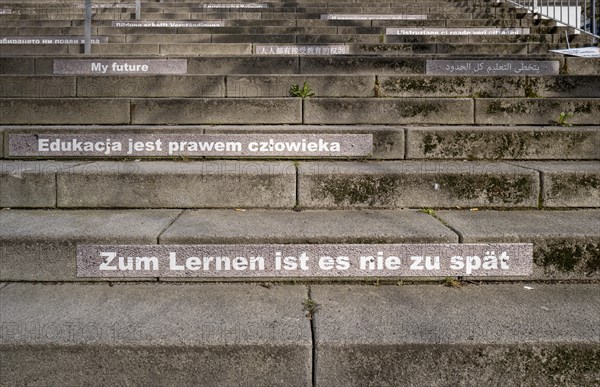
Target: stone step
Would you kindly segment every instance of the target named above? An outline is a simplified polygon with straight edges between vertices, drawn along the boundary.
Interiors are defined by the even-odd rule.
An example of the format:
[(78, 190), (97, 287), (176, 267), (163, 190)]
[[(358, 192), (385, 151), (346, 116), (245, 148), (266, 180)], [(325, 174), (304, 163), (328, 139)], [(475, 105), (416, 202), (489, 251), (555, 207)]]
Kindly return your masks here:
[[(286, 8), (248, 9), (196, 9), (191, 11), (187, 10), (165, 10), (161, 12), (150, 12), (142, 10), (141, 20), (217, 20), (221, 19), (230, 20), (307, 20), (340, 21), (347, 23), (353, 21), (381, 22), (409, 20), (463, 19), (487, 20), (526, 21), (537, 24), (554, 24), (547, 21), (540, 22), (530, 14), (519, 12), (496, 12), (484, 9), (464, 9), (442, 8), (437, 9), (425, 8), (375, 8), (371, 7), (361, 8), (321, 8), (308, 9)], [(60, 10), (52, 8), (35, 10), (16, 10), (11, 14), (0, 14), (0, 20), (29, 22), (42, 21), (75, 21), (81, 24), (85, 14), (83, 9), (66, 9)], [(110, 20), (135, 20), (136, 14), (131, 10), (108, 9), (102, 12), (93, 12), (93, 23), (110, 24)]]
[[(414, 75), (425, 74), (427, 60), (444, 58), (437, 55), (424, 55), (417, 57), (411, 56), (397, 57), (352, 55), (344, 56), (250, 56), (246, 55), (193, 57), (177, 56), (168, 56), (173, 59), (187, 59), (187, 74), (222, 75), (261, 74), (299, 74), (322, 75), (354, 74), (359, 75)], [(58, 59), (68, 59), (73, 57), (68, 56), (40, 56), (14, 56), (0, 57), (0, 74), (30, 74), (49, 75), (53, 74), (53, 60)], [(539, 60), (552, 60), (558, 62), (561, 74), (568, 75), (600, 75), (600, 62), (592, 58), (530, 55), (526, 56), (503, 56), (502, 60), (532, 61)], [(118, 58), (118, 56), (91, 55), (85, 58), (92, 60)], [(469, 56), (458, 56), (447, 59), (462, 59), (474, 61), (487, 57)], [(127, 59), (148, 59), (146, 55), (142, 56), (128, 55)]]
[[(478, 56), (500, 57), (509, 55), (518, 56), (541, 55), (548, 57), (557, 58), (562, 56), (548, 51), (555, 49), (564, 49), (564, 43), (458, 43), (454, 44), (446, 43), (346, 43), (343, 39), (336, 35), (334, 41), (342, 40), (341, 44), (346, 44), (346, 54), (355, 55), (399, 56), (406, 55)], [(122, 43), (92, 44), (92, 53), (96, 55), (119, 55), (128, 57), (135, 55), (158, 56), (162, 57), (174, 55), (194, 56), (253, 55), (271, 55), (260, 53), (259, 46), (265, 47), (265, 43), (234, 43), (144, 43), (134, 44)], [(23, 56), (58, 55), (83, 56), (83, 44), (7, 44), (2, 46), (1, 57), (19, 55)], [(277, 48), (290, 50), (296, 43), (267, 43), (268, 47), (272, 47), (275, 55), (285, 55), (285, 50), (280, 54), (276, 54)], [(321, 41), (309, 37), (306, 42), (299, 43), (300, 45), (331, 44), (332, 42)], [(361, 39), (374, 41), (380, 39), (373, 36)], [(575, 43), (572, 48), (586, 46), (582, 43)], [(214, 40), (228, 40), (217, 36)], [(281, 39), (288, 40), (294, 40), (292, 36)], [(265, 40), (273, 40), (277, 38), (265, 38)], [(236, 36), (230, 38), (236, 41)]]
[[(48, 285), (9, 283), (0, 290), (2, 335), (0, 370), (6, 383), (20, 385), (37, 383), (83, 385), (102, 383), (143, 385), (164, 384), (225, 386), (236, 385), (278, 385), (301, 386), (312, 385), (314, 380), (318, 386), (380, 384), (410, 385), (423, 383), (437, 387), (447, 383), (492, 384), (555, 384), (556, 380), (573, 385), (592, 385), (598, 380), (600, 305), (596, 284), (554, 285), (535, 284), (524, 289), (522, 284), (483, 286), (472, 285), (457, 289), (435, 286), (415, 286), (315, 285), (307, 288), (301, 285), (271, 286), (223, 284), (64, 284)], [(203, 364), (199, 373), (191, 364)], [(485, 364), (486, 373), (480, 372), (480, 364)], [(19, 367), (34, 362), (37, 367)]]
[[(190, 13), (194, 14), (227, 13), (260, 13), (277, 12), (295, 14), (302, 16), (306, 15), (337, 14), (421, 14), (459, 13), (466, 14), (477, 14), (503, 16), (517, 16), (525, 17), (526, 11), (513, 8), (466, 6), (468, 7), (459, 7), (438, 3), (434, 5), (425, 4), (421, 5), (405, 6), (395, 4), (383, 6), (375, 4), (368, 5), (353, 3), (345, 5), (341, 4), (335, 5), (323, 4), (315, 6), (307, 6), (300, 4), (291, 6), (263, 3), (252, 3), (244, 5), (230, 5), (234, 3), (213, 3), (215, 5), (224, 4), (224, 7), (211, 7), (209, 3), (199, 4), (184, 6), (174, 6), (170, 5), (158, 6), (141, 6), (141, 16), (166, 13)], [(73, 6), (59, 6), (41, 5), (32, 7), (28, 6), (9, 6), (13, 13), (0, 15), (7, 18), (14, 17), (27, 18), (42, 15), (58, 15), (80, 17), (84, 12), (83, 3)], [(130, 14), (135, 15), (134, 3), (130, 3), (128, 8), (92, 8), (94, 17), (105, 15)]]
[[(164, 39), (180, 39), (184, 37), (188, 38), (195, 35), (229, 35), (233, 34), (252, 35), (372, 35), (379, 36), (383, 34), (385, 39), (391, 40), (412, 39), (416, 42), (426, 42), (432, 39), (451, 39), (447, 42), (461, 42), (466, 43), (475, 39), (495, 41), (504, 39), (506, 40), (550, 42), (562, 43), (566, 41), (564, 35), (544, 29), (545, 30), (530, 29), (531, 34), (527, 35), (499, 36), (488, 36), (482, 35), (470, 36), (466, 35), (440, 36), (425, 36), (391, 35), (386, 36), (386, 27), (327, 26), (240, 26), (179, 28), (159, 27), (138, 27), (134, 28), (106, 26), (107, 27), (92, 27), (92, 35), (109, 36), (109, 41), (113, 42), (118, 39), (123, 42), (148, 36), (164, 36)], [(84, 36), (84, 27), (22, 27), (0, 27), (0, 36), (12, 36), (71, 35)], [(589, 35), (569, 35), (569, 43), (589, 42)]]
[(449, 289), (441, 287), (393, 286), (372, 287), (319, 285), (311, 287), (311, 298), (319, 305), (313, 321), (317, 354), (315, 368), (317, 385), (427, 385), (432, 386), (455, 385), (552, 385), (557, 384), (594, 385), (600, 376), (597, 366), (600, 360), (598, 321), (598, 285), (539, 285), (525, 286), (521, 285), (470, 286), (459, 289)]
[(0, 98), (0, 125), (83, 124), (186, 125), (211, 124), (216, 125), (233, 124), (248, 125), (255, 124), (372, 125), (409, 125), (414, 124), (437, 125), (496, 125), (500, 121), (505, 125), (546, 125), (550, 124), (575, 125), (598, 125), (597, 117), (600, 112), (600, 98), (437, 98), (433, 99), (413, 98), (184, 98), (101, 99), (97, 98)]
[[(505, 127), (447, 126), (419, 127), (352, 125), (346, 126), (277, 125), (273, 126), (77, 126), (0, 126), (0, 157), (17, 160), (30, 158), (57, 159), (63, 158), (78, 159), (106, 158), (104, 153), (75, 156), (61, 156), (56, 153), (48, 154), (37, 154), (15, 153), (10, 149), (17, 151), (24, 146), (26, 140), (19, 136), (62, 136), (65, 141), (73, 137), (82, 141), (84, 137), (93, 135), (117, 141), (116, 137), (123, 136), (132, 139), (155, 135), (157, 139), (172, 135), (195, 136), (200, 142), (203, 135), (232, 135), (283, 134), (288, 135), (371, 134), (373, 138), (371, 156), (356, 156), (347, 158), (391, 160), (585, 160), (600, 160), (600, 130), (597, 126), (589, 127)], [(165, 153), (151, 153), (120, 154), (118, 158), (148, 159), (172, 157)], [(191, 159), (204, 158), (191, 152), (185, 155)], [(314, 158), (308, 155), (299, 155), (293, 159)], [(166, 144), (171, 140), (165, 137), (162, 141)], [(6, 143), (6, 152), (1, 146)], [(127, 148), (127, 140), (122, 147)]]
[[(362, 162), (318, 161), (312, 162), (208, 160), (202, 161), (108, 161), (86, 162), (1, 160), (0, 164), (3, 189), (0, 198), (0, 207), (23, 208), (301, 208), (307, 209), (372, 208), (452, 208), (489, 207), (508, 208), (599, 207), (600, 165), (597, 161), (517, 163), (470, 161), (394, 161)], [(127, 182), (129, 189), (124, 192), (122, 188), (123, 181)]]
[(125, 97), (160, 98), (170, 97), (183, 98), (213, 97), (220, 98), (291, 97), (290, 87), (306, 83), (314, 94), (314, 98), (349, 97), (472, 97), (501, 98), (516, 97), (539, 98), (600, 98), (600, 76), (492, 76), (488, 77), (472, 76), (444, 76), (406, 75), (402, 76), (372, 75), (313, 75), (309, 74), (281, 75), (266, 75), (152, 75), (136, 77), (110, 76), (50, 76), (0, 75), (0, 98), (27, 98), (110, 97), (121, 98)]
[[(539, 22), (525, 19), (506, 21), (494, 19), (481, 19), (471, 20), (456, 19), (448, 20), (444, 19), (434, 20), (351, 20), (312, 20), (304, 19), (298, 20), (294, 19), (268, 20), (235, 19), (225, 21), (226, 26), (253, 26), (264, 27), (271, 26), (322, 27), (327, 26), (377, 28), (410, 26), (417, 27), (481, 27), (485, 26), (492, 27), (531, 27), (533, 32), (556, 33), (567, 29), (563, 27), (557, 27), (554, 22), (544, 21)], [(83, 22), (79, 20), (6, 20), (2, 23), (4, 27), (52, 27), (56, 28), (73, 27), (83, 27)], [(97, 20), (92, 24), (99, 28), (112, 26), (112, 20)], [(188, 29), (189, 33), (193, 33), (192, 29)]]
[[(132, 278), (76, 278), (76, 245), (140, 245), (257, 244), (372, 244), (450, 243), (533, 243), (534, 260), (532, 277), (503, 277), (521, 281), (559, 279), (595, 280), (600, 278), (600, 266), (598, 262), (600, 211), (596, 210), (552, 211), (432, 211), (400, 210), (336, 211), (222, 210), (96, 210), (4, 210), (0, 211), (0, 241), (3, 253), (0, 257), (3, 269), (0, 275), (0, 281), (131, 281)], [(502, 277), (474, 277), (474, 280), (496, 281)], [(210, 278), (186, 277), (188, 281), (210, 281)], [(257, 277), (245, 280), (262, 280)], [(428, 277), (435, 281), (441, 278)]]
[[(306, 288), (301, 285), (269, 289), (254, 285), (221, 285), (189, 286), (146, 284), (110, 287), (106, 285), (58, 285), (50, 288), (37, 284), (9, 284), (0, 291), (2, 338), (0, 345), (0, 368), (4, 382), (17, 385), (43, 382), (51, 384), (103, 384), (164, 385), (168, 384), (225, 386), (230, 385), (276, 385), (284, 382), (290, 386), (306, 386), (312, 382), (312, 345), (310, 324), (302, 305), (307, 296)], [(34, 361), (39, 365), (26, 372), (13, 372), (16, 364)], [(162, 319), (163, 312), (169, 313), (168, 322)], [(192, 369), (202, 364), (202, 372)], [(44, 331), (38, 336), (35, 332), (36, 328)], [(235, 358), (235, 367), (230, 363)]]

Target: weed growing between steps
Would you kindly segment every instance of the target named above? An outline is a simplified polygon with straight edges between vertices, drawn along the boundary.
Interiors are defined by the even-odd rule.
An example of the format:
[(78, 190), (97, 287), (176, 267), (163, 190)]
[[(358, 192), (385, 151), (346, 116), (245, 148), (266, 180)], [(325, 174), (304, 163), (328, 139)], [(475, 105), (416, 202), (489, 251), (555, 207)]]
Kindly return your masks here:
[(290, 89), (290, 93), (292, 97), (308, 98), (313, 97), (315, 94), (311, 89), (307, 82), (304, 82), (302, 87), (301, 87), (297, 84), (291, 86)]
[(317, 310), (318, 309), (318, 305), (315, 300), (314, 300), (309, 297), (310, 298), (306, 298), (303, 302), (303, 309), (306, 313), (306, 317), (308, 317), (311, 321), (312, 319), (314, 314)]
[(561, 112), (559, 116), (558, 117), (557, 122), (558, 126), (569, 127), (573, 125), (568, 121), (573, 117), (574, 113), (572, 112)]

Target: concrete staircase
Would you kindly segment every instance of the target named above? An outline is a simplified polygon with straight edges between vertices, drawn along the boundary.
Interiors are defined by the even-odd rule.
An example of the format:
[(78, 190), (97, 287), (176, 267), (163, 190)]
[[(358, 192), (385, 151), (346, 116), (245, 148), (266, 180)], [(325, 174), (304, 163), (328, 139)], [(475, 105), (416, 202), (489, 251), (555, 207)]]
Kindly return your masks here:
[[(564, 57), (548, 50), (594, 45), (592, 38), (492, 0), (426, 1), (199, 3), (177, 1), (143, 2), (139, 22), (131, 3), (95, 7), (92, 55), (83, 55), (83, 44), (17, 44), (13, 41), (79, 39), (84, 35), (82, 2), (1, 1), (0, 9), (0, 115), (0, 385), (204, 385), (209, 386), (600, 385), (600, 59)], [(77, 277), (77, 245), (283, 245), (408, 244), (533, 243), (533, 269), (530, 277), (369, 277), (334, 280), (326, 278), (170, 277)], [(371, 153), (333, 158), (302, 154), (246, 157), (156, 153), (110, 154), (28, 153), (23, 144), (41, 137), (110, 139), (134, 137), (148, 144), (166, 136), (188, 142), (201, 136), (248, 136), (372, 135)], [(104, 63), (143, 63), (156, 59), (180, 60), (187, 70), (178, 74), (94, 74), (89, 71), (66, 71), (74, 59)], [(450, 66), (485, 63), (480, 72), (450, 73)], [(314, 96), (291, 96), (290, 86), (307, 84)], [(147, 26), (202, 22), (222, 24), (216, 27)], [(416, 29), (442, 28), (446, 34), (419, 35)], [(511, 74), (491, 63), (510, 64)], [(525, 66), (546, 68), (538, 74)]]

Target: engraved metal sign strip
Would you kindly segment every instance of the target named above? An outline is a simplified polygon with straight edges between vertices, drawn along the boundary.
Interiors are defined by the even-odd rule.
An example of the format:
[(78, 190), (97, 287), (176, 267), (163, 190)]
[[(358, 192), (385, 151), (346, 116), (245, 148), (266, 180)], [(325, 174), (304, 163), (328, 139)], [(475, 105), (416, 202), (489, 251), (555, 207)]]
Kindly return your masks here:
[(120, 75), (124, 76), (131, 75), (148, 75), (171, 74), (187, 74), (187, 60), (183, 59), (124, 59), (120, 60), (106, 59), (68, 59), (64, 60), (54, 60), (53, 65), (53, 73), (56, 75)]
[(497, 59), (499, 60), (426, 60), (426, 75), (477, 75), (481, 76), (500, 75), (511, 76), (534, 75), (558, 75), (560, 66), (558, 61), (506, 60), (505, 60)]
[(497, 36), (526, 35), (530, 34), (530, 28), (490, 28), (486, 27), (480, 28), (445, 28), (427, 27), (421, 28), (399, 27), (397, 28), (386, 28), (386, 35), (406, 35), (429, 36), (442, 36), (475, 35)]
[[(47, 35), (37, 36), (30, 36), (20, 35), (18, 36), (6, 36), (0, 37), (0, 45), (5, 44), (18, 44), (29, 45), (52, 44), (85, 44), (85, 38), (80, 36), (51, 36)], [(108, 36), (94, 36), (91, 40), (91, 44), (99, 44), (108, 43)]]
[(415, 15), (393, 14), (322, 14), (321, 17), (322, 20), (426, 20), (428, 15)]
[[(91, 7), (93, 8), (106, 9), (134, 9), (136, 8), (136, 4), (120, 3), (92, 3)], [(79, 8), (83, 8), (86, 7), (82, 4), (78, 4), (77, 7)]]
[(203, 5), (204, 8), (213, 9), (264, 9), (269, 7), (269, 5), (265, 3), (208, 3)]
[(559, 54), (574, 56), (579, 57), (596, 58), (600, 58), (600, 47), (584, 47), (580, 48), (576, 48), (556, 50), (549, 50), (552, 52), (561, 53)]
[(372, 244), (262, 245), (203, 245), (97, 246), (83, 245), (77, 246), (77, 276), (89, 278), (116, 277), (163, 277), (238, 278), (349, 278), (382, 277), (444, 277), (451, 276), (504, 277), (527, 276), (532, 275), (532, 244), (481, 243), (477, 244)]
[(111, 25), (114, 27), (141, 28), (191, 28), (214, 27), (224, 27), (225, 24), (224, 21), (146, 21), (112, 21)]
[(255, 45), (254, 53), (257, 55), (345, 55), (350, 53), (350, 47), (347, 45)]
[(366, 156), (372, 153), (373, 141), (373, 134), (207, 134), (103, 134), (9, 134), (8, 143), (8, 157), (50, 157), (54, 158), (67, 157), (161, 157), (183, 156), (260, 157), (339, 157)]

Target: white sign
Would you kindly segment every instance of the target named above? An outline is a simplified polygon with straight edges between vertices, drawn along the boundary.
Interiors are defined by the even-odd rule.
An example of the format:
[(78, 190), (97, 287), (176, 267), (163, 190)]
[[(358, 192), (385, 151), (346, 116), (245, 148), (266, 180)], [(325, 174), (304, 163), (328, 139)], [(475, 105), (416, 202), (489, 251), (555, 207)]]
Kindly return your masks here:
[(149, 28), (188, 28), (211, 27), (224, 27), (225, 24), (224, 21), (112, 21), (111, 25), (114, 27), (123, 27), (138, 28), (142, 27)]
[(322, 20), (426, 20), (428, 15), (419, 15), (387, 14), (322, 14), (321, 17)]
[(495, 75), (512, 76), (535, 75), (559, 75), (559, 61), (535, 61), (529, 60), (525, 61), (515, 60), (426, 60), (426, 75), (473, 75), (484, 76)]
[(454, 36), (461, 35), (459, 36), (480, 35), (496, 36), (517, 35), (525, 35), (530, 33), (530, 28), (448, 28), (444, 28), (429, 27), (425, 28), (386, 28), (386, 35), (406, 35), (429, 36)]
[[(0, 44), (10, 44), (29, 45), (52, 44), (85, 44), (85, 38), (77, 36), (48, 36), (44, 35), (42, 36), (10, 36), (0, 37)], [(108, 36), (94, 36), (91, 40), (92, 44), (108, 43)]]
[(559, 54), (574, 56), (579, 57), (596, 58), (600, 58), (600, 47), (586, 47), (582, 48), (563, 49), (557, 50), (549, 50), (552, 52), (561, 53)]
[(53, 66), (55, 75), (119, 75), (123, 76), (132, 75), (182, 74), (187, 74), (187, 60), (183, 59), (128, 59), (118, 60), (96, 59), (68, 59), (64, 60), (54, 60)]
[(416, 277), (474, 276), (479, 277), (511, 277), (532, 275), (533, 244), (511, 244), (491, 243), (487, 244), (355, 244), (279, 245), (172, 245), (120, 246), (77, 246), (77, 276), (89, 278), (106, 277), (187, 277), (222, 278), (288, 278), (292, 277), (315, 278)]
[(346, 45), (288, 45), (284, 46), (266, 45), (255, 45), (255, 54), (260, 55), (342, 55), (350, 53), (350, 47)]
[(189, 156), (282, 157), (333, 157), (366, 156), (372, 153), (373, 143), (372, 134), (199, 134), (131, 134), (104, 133), (100, 134), (9, 134), (9, 156), (20, 157), (72, 157), (76, 156), (97, 157)]
[[(95, 4), (90, 5), (92, 8), (105, 9), (112, 9), (110, 8), (119, 9), (133, 9), (137, 8), (135, 4), (117, 3), (99, 3)], [(85, 4), (78, 4), (77, 7), (80, 8), (85, 8)]]
[(268, 4), (260, 3), (211, 3), (209, 4), (204, 4), (203, 7), (211, 9), (212, 8), (223, 8), (244, 9), (260, 9), (269, 8)]

